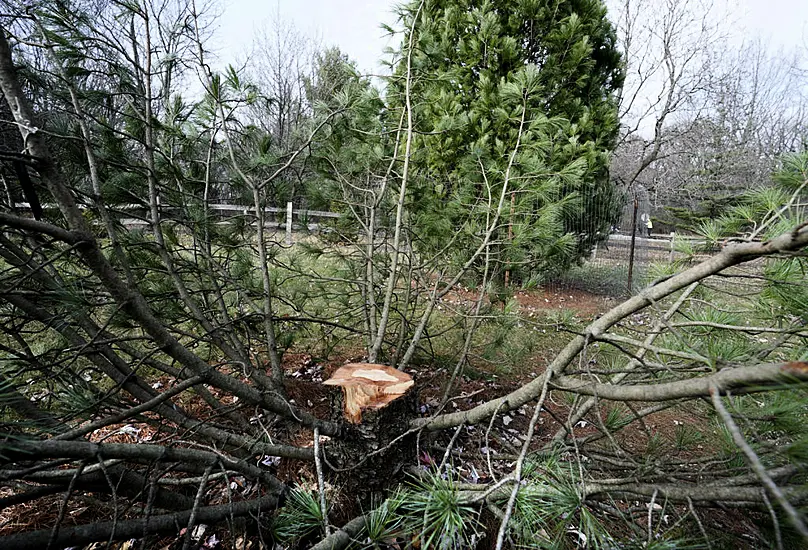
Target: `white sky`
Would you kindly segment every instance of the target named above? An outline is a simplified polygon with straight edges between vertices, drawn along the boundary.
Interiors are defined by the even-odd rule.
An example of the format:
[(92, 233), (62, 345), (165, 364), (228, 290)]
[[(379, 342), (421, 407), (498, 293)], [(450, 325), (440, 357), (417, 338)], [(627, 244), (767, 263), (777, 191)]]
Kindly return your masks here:
[[(390, 0), (219, 0), (222, 15), (213, 45), (223, 63), (234, 63), (239, 59), (243, 61), (250, 49), (256, 32), (269, 24), (277, 13), (284, 22), (290, 23), (306, 35), (319, 37), (323, 46), (336, 45), (358, 63), (361, 72), (377, 73), (381, 71), (378, 61), (382, 58), (384, 46), (390, 45), (379, 25), (384, 22), (394, 27), (395, 19), (391, 9), (397, 2)], [(790, 49), (801, 45), (808, 55), (808, 0), (731, 0), (734, 5), (735, 32), (739, 38), (760, 36), (772, 46)]]
[(249, 51), (255, 36), (279, 15), (281, 21), (290, 22), (302, 33), (308, 36), (318, 38), (324, 47), (336, 45), (353, 60), (357, 62), (359, 70), (364, 73), (377, 73), (381, 71), (378, 61), (382, 58), (384, 49), (389, 43), (384, 30), (379, 26), (383, 23), (393, 26), (395, 19), (391, 11), (396, 2), (385, 0), (219, 0), (223, 11), (214, 43), (222, 62), (229, 63), (245, 56)]

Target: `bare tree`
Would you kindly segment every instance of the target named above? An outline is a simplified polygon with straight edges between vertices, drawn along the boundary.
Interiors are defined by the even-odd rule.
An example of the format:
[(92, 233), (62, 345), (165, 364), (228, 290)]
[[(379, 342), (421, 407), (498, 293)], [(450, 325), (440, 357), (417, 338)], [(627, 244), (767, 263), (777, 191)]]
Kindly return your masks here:
[(658, 204), (685, 207), (696, 211), (705, 210), (705, 204), (714, 202), (719, 211), (712, 211), (711, 218), (720, 215), (722, 201), (731, 201), (748, 190), (770, 185), (768, 174), (775, 170), (782, 155), (801, 150), (805, 130), (806, 112), (800, 97), (806, 92), (806, 83), (794, 69), (797, 59), (782, 52), (770, 53), (760, 41), (747, 43), (735, 56), (728, 59), (725, 68), (715, 77), (705, 94), (710, 108), (697, 119), (671, 126), (666, 132), (672, 136), (662, 149), (663, 154), (655, 169), (654, 196)]
[(257, 86), (262, 97), (257, 106), (258, 111), (253, 121), (268, 132), (276, 142), (279, 148), (290, 147), (298, 136), (295, 135), (305, 118), (311, 114), (304, 85), (306, 79), (311, 77), (313, 59), (319, 48), (317, 41), (307, 36), (299, 30), (289, 21), (283, 21), (278, 10), (260, 33), (249, 61), (251, 79)]
[[(643, 174), (659, 157), (663, 146), (670, 136), (665, 127), (678, 120), (691, 120), (706, 108), (703, 92), (707, 89), (727, 35), (721, 13), (714, 3), (698, 0), (654, 2), (626, 0), (613, 7), (613, 16), (623, 48), (626, 65), (626, 83), (620, 98), (620, 115), (623, 131), (617, 149), (614, 172), (618, 180), (628, 188), (636, 182), (642, 183)], [(625, 155), (621, 152), (628, 146)]]
[(772, 51), (760, 40), (747, 40), (738, 48), (731, 46), (730, 16), (721, 12), (718, 4), (707, 2), (669, 2), (660, 7), (657, 3), (625, 2), (616, 7), (614, 16), (620, 31), (628, 68), (626, 86), (621, 100), (622, 138), (615, 151), (612, 167), (612, 176), (628, 188), (637, 183), (648, 191), (655, 211), (663, 218), (669, 217), (662, 207), (674, 207), (712, 218), (720, 216), (726, 206), (746, 190), (764, 186), (780, 155), (799, 150), (804, 139), (805, 113), (801, 99), (805, 93), (805, 81), (798, 72), (799, 57), (795, 52)]

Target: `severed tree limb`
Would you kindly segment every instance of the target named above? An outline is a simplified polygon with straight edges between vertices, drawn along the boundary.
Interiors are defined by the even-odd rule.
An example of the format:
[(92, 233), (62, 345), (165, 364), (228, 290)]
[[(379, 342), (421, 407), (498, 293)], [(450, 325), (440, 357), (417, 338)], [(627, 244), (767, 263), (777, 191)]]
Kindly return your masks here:
[(341, 550), (347, 547), (361, 532), (365, 527), (369, 518), (370, 514), (366, 514), (355, 518), (313, 546), (310, 550)]
[[(617, 484), (592, 482), (583, 484), (583, 493), (586, 498), (598, 499), (625, 496), (652, 496), (656, 490), (658, 495), (672, 501), (685, 502), (689, 499), (695, 502), (751, 505), (759, 505), (764, 504), (764, 490), (759, 487), (747, 487), (676, 483), (661, 484), (647, 483), (633, 483), (629, 482)], [(789, 486), (780, 488), (788, 498), (798, 502), (808, 502), (808, 489), (802, 486)]]
[[(2, 453), (6, 460), (30, 460), (32, 456), (38, 459), (47, 458), (115, 458), (139, 461), (191, 462), (205, 465), (220, 464), (225, 468), (238, 471), (247, 476), (261, 480), (274, 490), (283, 491), (284, 485), (266, 471), (243, 460), (234, 459), (222, 454), (202, 450), (146, 444), (96, 443), (77, 441), (62, 441), (46, 440), (33, 442), (21, 441), (9, 441), (3, 446)], [(311, 449), (290, 448), (298, 452), (297, 458), (311, 460)]]
[[(54, 548), (69, 546), (80, 546), (99, 541), (141, 538), (145, 535), (178, 533), (188, 522), (193, 510), (186, 511), (131, 520), (119, 520), (115, 522), (101, 522), (69, 528), (60, 529), (57, 536), (51, 541), (51, 529), (36, 531), (8, 536), (0, 538), (0, 548), (13, 548), (17, 550), (41, 550), (51, 542)], [(252, 500), (214, 506), (199, 507), (195, 510), (196, 524), (214, 524), (229, 518), (256, 514), (274, 509), (279, 502), (275, 495)]]
[[(155, 314), (142, 294), (130, 288), (106, 257), (76, 202), (62, 174), (51, 155), (43, 135), (32, 122), (35, 118), (17, 78), (4, 28), (0, 28), (0, 86), (10, 106), (29, 153), (41, 158), (38, 168), (39, 174), (56, 201), (67, 223), (69, 231), (47, 223), (36, 223), (5, 214), (0, 217), (0, 225), (10, 221), (16, 226), (33, 231), (45, 233), (76, 246), (86, 266), (99, 280), (125, 313), (138, 323), (142, 328), (165, 353), (195, 374), (201, 374), (209, 370), (209, 365), (175, 338)], [(272, 393), (262, 393), (233, 377), (214, 371), (211, 375), (211, 383), (238, 396), (253, 405), (259, 405), (286, 418), (291, 418), (308, 427), (318, 426), (324, 435), (334, 436), (340, 432), (340, 426), (335, 423), (323, 421), (303, 411), (297, 410), (284, 399)]]
[(567, 376), (556, 376), (550, 383), (554, 389), (585, 395), (596, 396), (600, 399), (619, 401), (646, 401), (653, 402), (710, 396), (713, 388), (723, 392), (746, 393), (760, 392), (780, 388), (786, 385), (808, 382), (808, 362), (793, 362), (764, 364), (746, 367), (727, 368), (711, 375), (658, 384), (618, 385), (599, 383)]
[(651, 305), (692, 284), (733, 266), (758, 258), (783, 253), (798, 251), (808, 246), (808, 227), (801, 225), (769, 241), (763, 242), (734, 243), (727, 246), (718, 254), (691, 268), (655, 285), (647, 287), (638, 294), (609, 311), (586, 328), (584, 334), (578, 336), (565, 347), (536, 379), (505, 396), (487, 402), (468, 410), (427, 418), (412, 420), (412, 426), (435, 430), (445, 429), (461, 424), (475, 424), (490, 416), (496, 410), (510, 411), (527, 403), (540, 396), (546, 378), (550, 375), (560, 375), (589, 342), (599, 339), (606, 331), (625, 318)]

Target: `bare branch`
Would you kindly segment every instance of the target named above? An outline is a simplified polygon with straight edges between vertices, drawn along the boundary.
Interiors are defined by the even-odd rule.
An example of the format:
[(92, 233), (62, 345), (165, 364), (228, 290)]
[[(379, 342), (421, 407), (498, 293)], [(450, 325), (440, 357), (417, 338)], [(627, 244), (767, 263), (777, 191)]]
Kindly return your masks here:
[[(123, 540), (142, 537), (146, 534), (166, 534), (178, 532), (178, 525), (186, 525), (193, 511), (188, 511), (131, 520), (120, 520), (116, 522), (102, 522), (62, 529), (54, 539), (50, 540), (51, 530), (34, 531), (0, 538), (0, 546), (22, 550), (40, 550), (50, 543), (55, 546), (82, 545), (98, 541), (115, 540)], [(275, 509), (278, 501), (277, 496), (267, 496), (258, 499), (219, 505), (199, 507), (196, 511), (196, 524), (214, 524), (230, 517), (238, 517), (257, 514)]]
[(715, 388), (721, 392), (746, 393), (769, 391), (808, 382), (808, 363), (800, 362), (787, 362), (730, 368), (726, 368), (711, 375), (658, 384), (624, 385), (616, 385), (586, 381), (567, 376), (556, 376), (551, 383), (552, 388), (584, 395), (596, 396), (600, 399), (620, 401), (640, 401), (651, 402), (704, 397), (711, 395), (711, 388)]
[[(802, 535), (804, 541), (808, 543), (808, 528), (800, 514), (789, 501), (783, 491), (776, 485), (758, 456), (746, 440), (735, 422), (722, 403), (720, 395), (721, 388), (713, 385), (710, 389), (710, 395), (713, 403), (722, 420), (729, 430), (735, 442), (741, 449), (750, 465), (760, 479), (766, 489), (776, 500), (786, 513), (795, 529)], [(803, 371), (807, 365), (802, 364)]]

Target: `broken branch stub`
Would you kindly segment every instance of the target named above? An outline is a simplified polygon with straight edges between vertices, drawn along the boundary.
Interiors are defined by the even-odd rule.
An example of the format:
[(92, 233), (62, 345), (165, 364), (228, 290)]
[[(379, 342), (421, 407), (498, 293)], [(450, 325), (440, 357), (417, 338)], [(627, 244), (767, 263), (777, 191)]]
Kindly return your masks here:
[(326, 380), (323, 384), (342, 387), (344, 395), (344, 416), (350, 422), (358, 425), (361, 421), (361, 410), (366, 409), (379, 409), (405, 394), (414, 383), (411, 376), (403, 372), (388, 366), (369, 363), (349, 363), (336, 370), (330, 379)]

